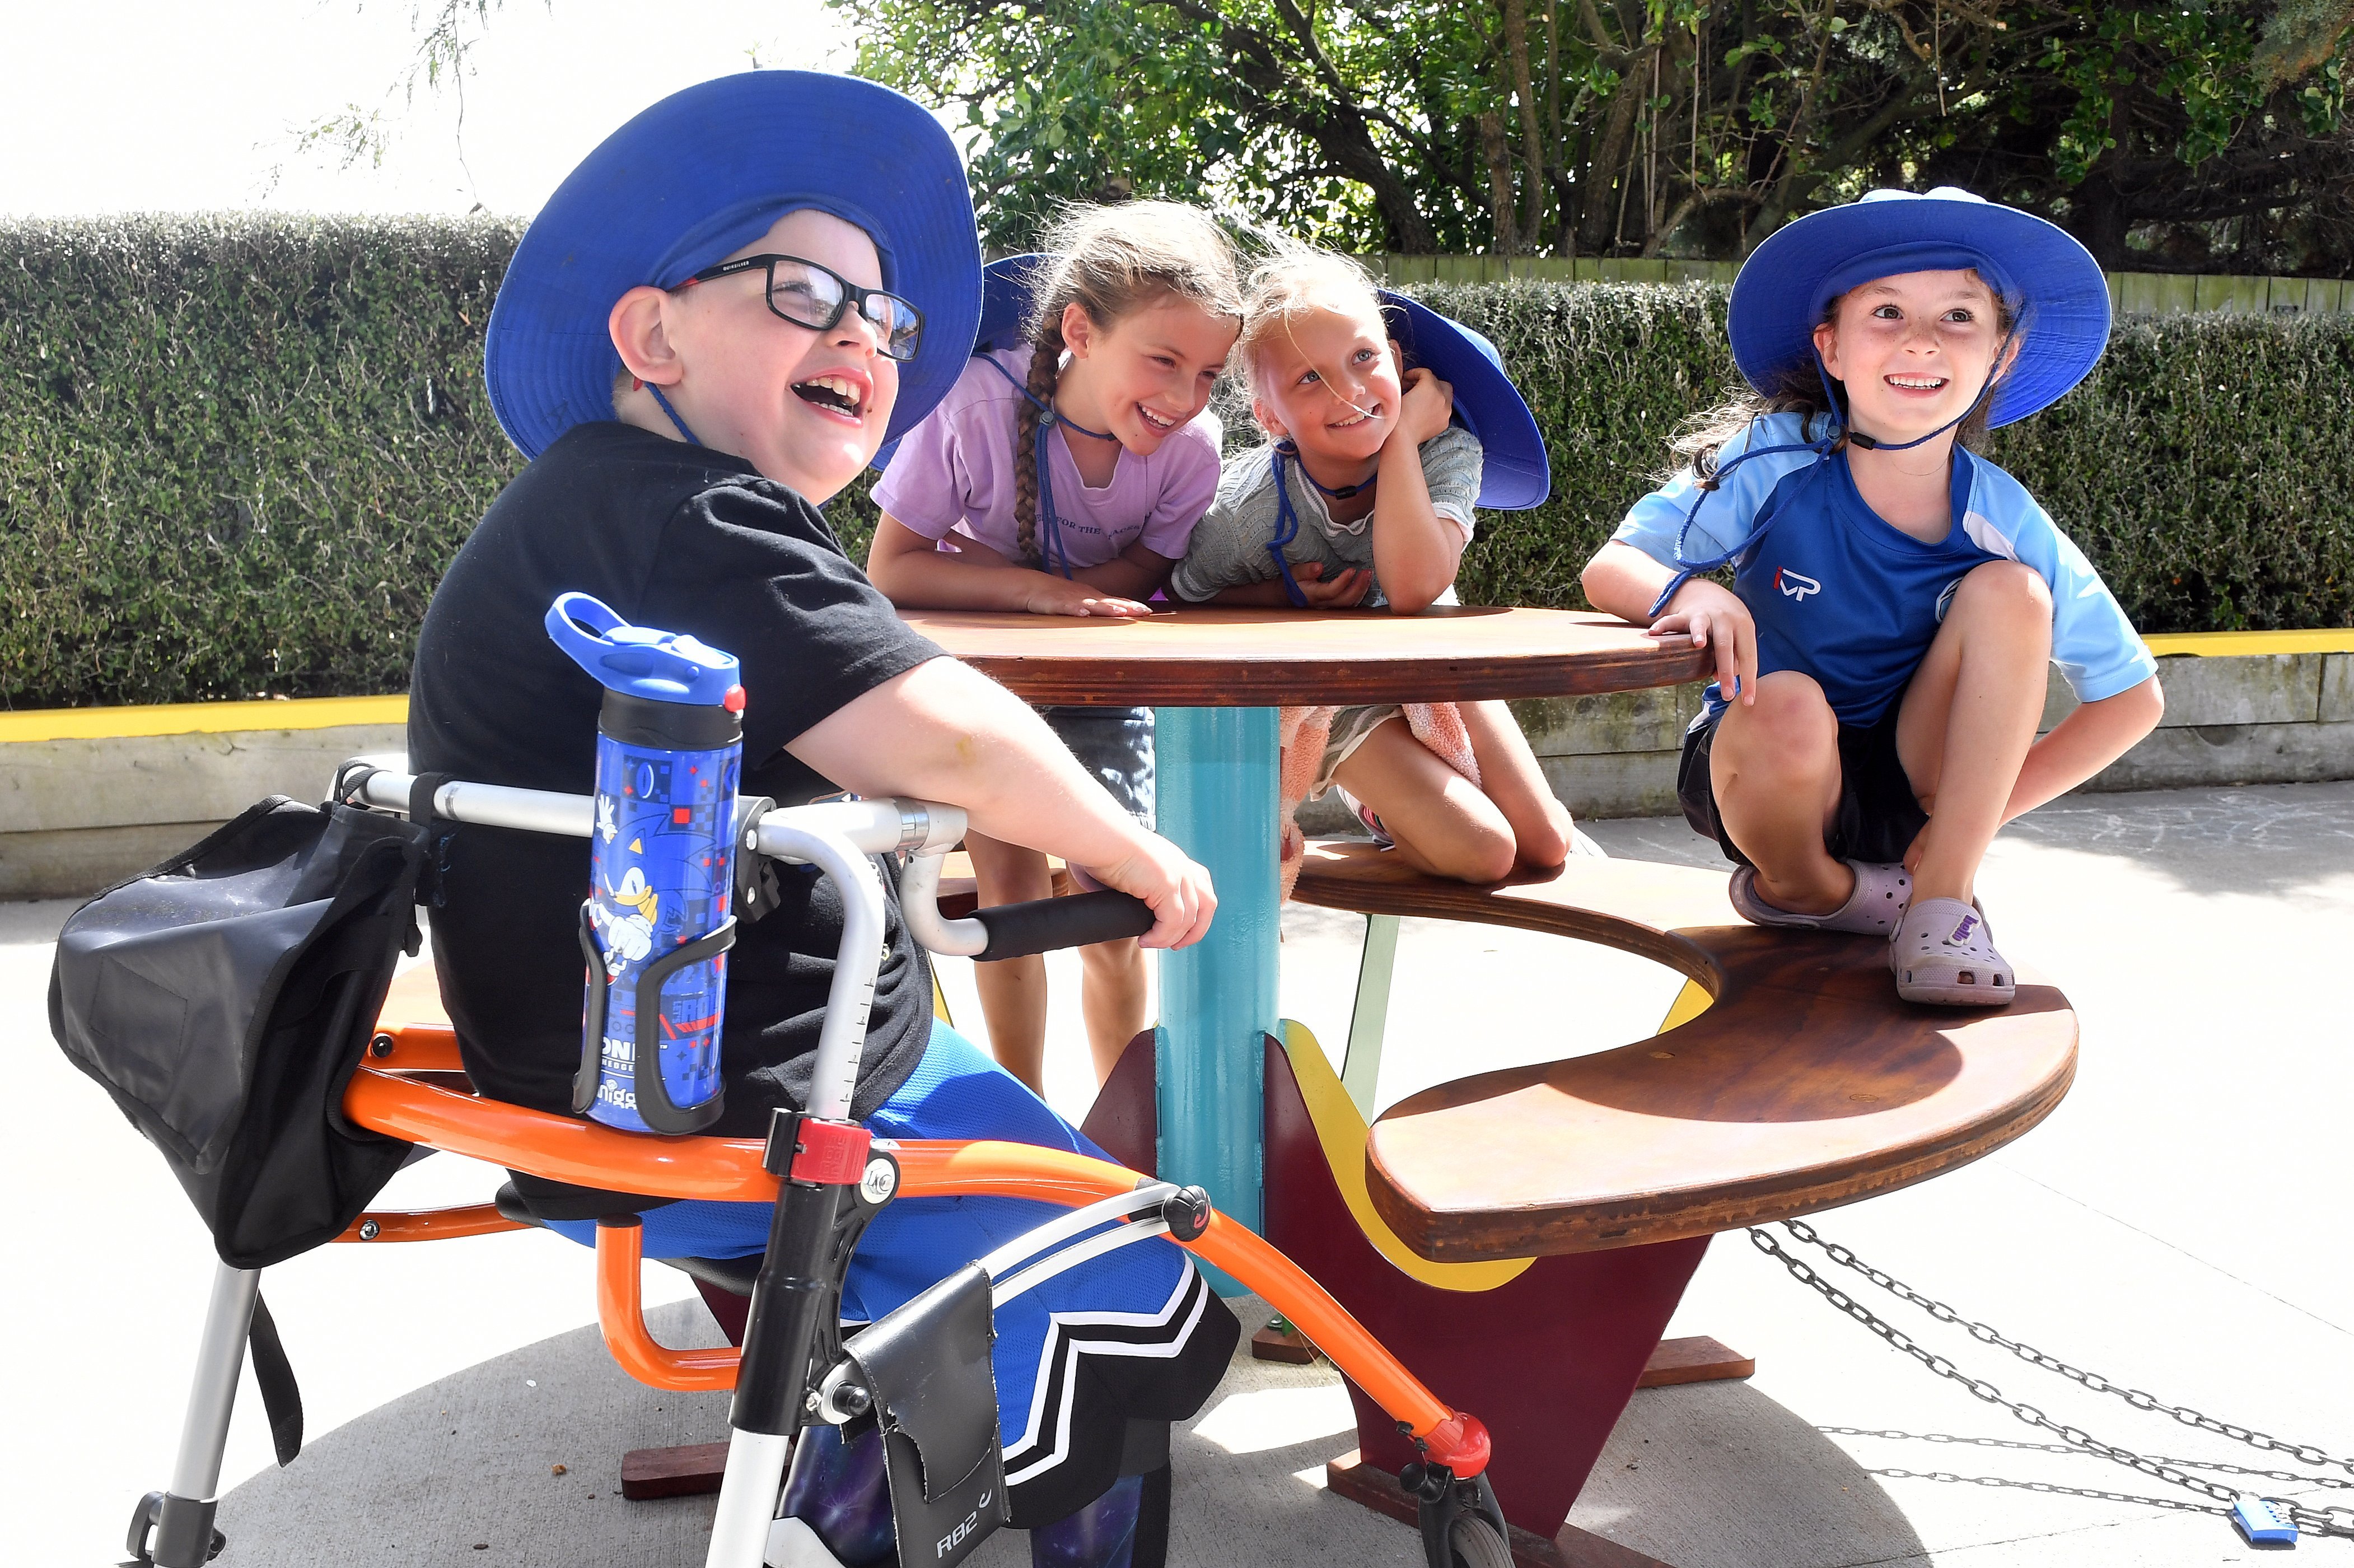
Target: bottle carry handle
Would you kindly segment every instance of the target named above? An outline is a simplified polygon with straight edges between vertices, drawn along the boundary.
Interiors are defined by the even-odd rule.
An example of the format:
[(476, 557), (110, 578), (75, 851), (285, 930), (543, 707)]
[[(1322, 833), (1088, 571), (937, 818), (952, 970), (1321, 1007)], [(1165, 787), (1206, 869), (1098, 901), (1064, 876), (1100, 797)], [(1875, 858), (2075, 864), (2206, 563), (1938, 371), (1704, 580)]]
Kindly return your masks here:
[[(581, 906), (580, 943), (587, 964), (582, 1060), (573, 1085), (573, 1112), (585, 1117), (595, 1103), (600, 1080), (610, 985), (591, 919), (593, 898)], [(633, 1043), (631, 1079), (636, 1111), (652, 1132), (673, 1135), (696, 1133), (719, 1118), (724, 1104), (724, 1079), (710, 1099), (692, 1107), (680, 1107), (671, 1098), (660, 1070), (658, 1037), (651, 1044), (642, 1038)], [(672, 976), (695, 964), (718, 957), (734, 947), (738, 924), (732, 916), (711, 932), (676, 948), (645, 967), (636, 978), (633, 994), (634, 1023), (640, 1031), (648, 1018), (659, 1020), (663, 988)]]
[(615, 611), (590, 594), (567, 591), (553, 601), (543, 621), (550, 637), (565, 652), (592, 674), (597, 674), (602, 659), (615, 650), (606, 638), (612, 631), (627, 624)]
[(569, 591), (557, 598), (544, 618), (543, 626), (558, 648), (609, 691), (625, 692), (659, 701), (719, 706), (740, 713), (743, 703), (736, 675), (737, 661), (729, 654), (699, 642), (695, 637), (631, 624), (594, 596)]

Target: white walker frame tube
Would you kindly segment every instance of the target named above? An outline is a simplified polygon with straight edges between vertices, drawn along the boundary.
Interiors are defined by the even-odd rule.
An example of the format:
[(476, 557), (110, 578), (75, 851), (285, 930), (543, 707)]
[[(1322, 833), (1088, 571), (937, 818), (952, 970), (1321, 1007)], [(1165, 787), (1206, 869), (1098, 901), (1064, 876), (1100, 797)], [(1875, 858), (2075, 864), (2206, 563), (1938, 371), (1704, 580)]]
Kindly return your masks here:
[[(885, 939), (885, 895), (864, 856), (906, 852), (912, 856), (902, 881), (903, 910), (912, 936), (929, 950), (959, 955), (980, 952), (989, 935), (979, 920), (942, 920), (935, 903), (942, 854), (964, 836), (967, 817), (960, 808), (940, 804), (885, 799), (827, 802), (775, 810), (737, 830), (743, 847), (773, 859), (816, 865), (835, 883), (844, 901), (844, 932), (818, 1046), (810, 1115), (850, 1120), (850, 1107)], [(587, 839), (594, 830), (593, 797), (451, 781), (435, 790), (431, 809), (448, 821)], [(355, 793), (368, 805), (406, 812), (416, 779), (405, 772), (384, 768), (366, 775)]]
[[(853, 1097), (885, 940), (885, 896), (873, 865), (832, 833), (777, 823), (788, 812), (778, 811), (766, 818), (756, 832), (763, 845), (776, 843), (777, 856), (813, 863), (832, 881), (843, 902), (843, 932), (822, 1022), (807, 1112), (814, 1118), (851, 1121)], [(937, 856), (920, 857), (937, 865)]]
[(151, 1495), (133, 1520), (130, 1546), (134, 1557), (148, 1554), (157, 1568), (202, 1568), (211, 1558), (214, 1510), (231, 1417), (258, 1297), (260, 1271), (236, 1268), (225, 1263), (217, 1265), (168, 1493)]

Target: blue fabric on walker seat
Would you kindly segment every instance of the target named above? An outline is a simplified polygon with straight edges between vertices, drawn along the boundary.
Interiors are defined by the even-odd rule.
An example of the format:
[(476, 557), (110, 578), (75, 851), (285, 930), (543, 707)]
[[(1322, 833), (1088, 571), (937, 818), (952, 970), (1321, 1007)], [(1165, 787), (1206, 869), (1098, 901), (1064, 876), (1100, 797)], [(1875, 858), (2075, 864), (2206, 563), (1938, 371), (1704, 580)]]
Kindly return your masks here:
[[(1080, 1357), (1176, 1358), (1208, 1305), (1208, 1293), (1182, 1250), (1161, 1239), (1131, 1244), (1050, 1280), (998, 1308), (993, 1359), (1009, 1481), (1017, 1490), (1027, 1474), (1049, 1468), (1070, 1452), (1075, 1425), (1082, 1444), (1089, 1440), (1089, 1411), (1071, 1408)], [(864, 1233), (844, 1285), (844, 1321), (875, 1321), (950, 1272), (1066, 1211), (1058, 1205), (1018, 1198), (904, 1198), (889, 1204)], [(878, 1138), (1015, 1140), (1109, 1159), (974, 1044), (936, 1020), (926, 1054), (913, 1074), (865, 1123)], [(767, 1245), (770, 1204), (687, 1200), (648, 1211), (642, 1219), (647, 1257), (736, 1257), (758, 1254)], [(560, 1220), (546, 1227), (583, 1245), (594, 1245), (595, 1223)]]

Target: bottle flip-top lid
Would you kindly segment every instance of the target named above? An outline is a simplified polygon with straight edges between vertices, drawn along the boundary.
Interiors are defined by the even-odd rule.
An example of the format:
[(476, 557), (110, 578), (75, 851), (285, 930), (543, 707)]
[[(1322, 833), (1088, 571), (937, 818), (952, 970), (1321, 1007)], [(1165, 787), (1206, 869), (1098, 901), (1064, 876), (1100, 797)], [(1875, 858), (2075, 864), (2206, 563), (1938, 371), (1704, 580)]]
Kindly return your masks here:
[(557, 644), (607, 689), (650, 701), (721, 707), (740, 713), (744, 704), (737, 658), (687, 635), (628, 624), (594, 596), (575, 592), (562, 595), (550, 606), (544, 625)]

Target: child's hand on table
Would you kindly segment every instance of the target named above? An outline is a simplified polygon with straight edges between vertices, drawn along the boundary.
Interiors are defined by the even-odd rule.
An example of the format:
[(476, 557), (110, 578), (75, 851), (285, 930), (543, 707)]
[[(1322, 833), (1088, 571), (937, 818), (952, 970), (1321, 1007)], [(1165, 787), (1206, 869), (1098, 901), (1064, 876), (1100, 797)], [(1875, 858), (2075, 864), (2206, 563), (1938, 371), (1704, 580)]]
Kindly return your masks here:
[(1656, 638), (1686, 637), (1693, 647), (1713, 647), (1719, 689), (1729, 699), (1753, 705), (1755, 697), (1757, 647), (1754, 620), (1746, 606), (1731, 590), (1712, 580), (1696, 577), (1687, 581), (1670, 602), (1667, 611), (1649, 624), (1649, 634)]
[(1307, 603), (1306, 609), (1353, 608), (1361, 604), (1373, 585), (1373, 574), (1364, 567), (1344, 567), (1329, 582), (1323, 579), (1324, 565), (1320, 562), (1308, 562), (1294, 567), (1293, 575)]
[(1087, 618), (1136, 619), (1154, 613), (1147, 604), (1105, 592), (1085, 582), (1061, 578), (1042, 572), (1035, 575), (1039, 580), (1030, 588), (1023, 608), (1028, 613)]

